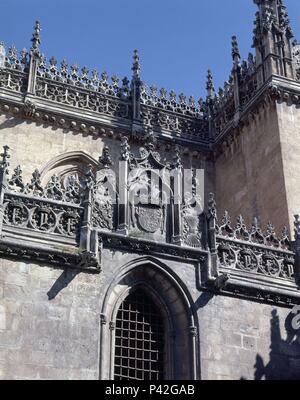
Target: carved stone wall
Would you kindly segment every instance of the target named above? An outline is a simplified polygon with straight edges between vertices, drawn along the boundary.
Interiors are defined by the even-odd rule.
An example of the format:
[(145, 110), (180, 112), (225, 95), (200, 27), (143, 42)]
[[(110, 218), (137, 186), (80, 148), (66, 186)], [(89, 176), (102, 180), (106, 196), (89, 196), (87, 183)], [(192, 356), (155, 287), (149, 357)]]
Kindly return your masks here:
[[(300, 332), (292, 329), (292, 307), (300, 303), (300, 217), (296, 217), (296, 236), (292, 239), (292, 215), (300, 213), (298, 125), (300, 125), (299, 45), (291, 43), (292, 33), (285, 7), (281, 0), (255, 1), (259, 8), (255, 23), (254, 40), (255, 56), (250, 53), (246, 62), (241, 59), (236, 36), (232, 38), (232, 72), (223, 87), (215, 91), (212, 72), (207, 75), (207, 98), (199, 100), (152, 86), (148, 88), (142, 80), (138, 51), (134, 52), (131, 80), (101, 73), (43, 57), (41, 52), (40, 23), (35, 24), (30, 53), (0, 44), (0, 147), (4, 146), (0, 170), (0, 379), (107, 379), (113, 377), (114, 331), (116, 324), (116, 308), (121, 297), (138, 285), (156, 294), (156, 300), (164, 309), (167, 344), (166, 378), (212, 379), (267, 379), (300, 378)], [(196, 175), (192, 176), (191, 196), (194, 201), (177, 204), (174, 199), (181, 196), (179, 186), (184, 168), (205, 168), (205, 210), (197, 208), (200, 201), (196, 196)], [(162, 176), (156, 183), (150, 172), (154, 169), (164, 173), (179, 172), (168, 185)], [(108, 189), (114, 179), (112, 171), (126, 179), (112, 191)], [(171, 202), (163, 203), (164, 192), (170, 188)], [(150, 186), (157, 203), (148, 202)], [(141, 172), (129, 175), (138, 166)], [(136, 196), (140, 199), (135, 203), (129, 201)], [(124, 166), (118, 169), (120, 159)]]

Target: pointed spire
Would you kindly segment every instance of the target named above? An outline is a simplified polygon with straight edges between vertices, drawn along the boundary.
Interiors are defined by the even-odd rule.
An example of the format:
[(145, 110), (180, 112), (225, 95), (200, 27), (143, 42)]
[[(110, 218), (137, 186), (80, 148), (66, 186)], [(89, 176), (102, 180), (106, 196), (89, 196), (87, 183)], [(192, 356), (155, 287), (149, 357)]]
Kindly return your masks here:
[(140, 78), (140, 74), (141, 70), (139, 54), (138, 50), (134, 50), (133, 61), (132, 72), (133, 70), (133, 79), (135, 80), (139, 80)]
[(0, 45), (0, 68), (5, 66), (6, 51), (4, 43), (1, 40)]
[(208, 70), (207, 81), (206, 87), (207, 91), (207, 96), (209, 99), (213, 99), (214, 97), (215, 90), (214, 87), (213, 78), (211, 70)]
[(293, 37), (292, 29), (291, 28), (287, 10), (283, 0), (253, 0), (256, 5), (258, 6), (259, 10), (256, 16), (256, 28), (260, 28), (261, 30), (268, 31), (274, 26), (276, 30), (287, 31), (290, 39)]
[(238, 37), (234, 36), (232, 38), (232, 58), (235, 66), (238, 66), (240, 63), (240, 58), (241, 60), (240, 53), (237, 38)]
[(133, 71), (131, 84), (131, 88), (132, 106), (133, 112), (132, 112), (134, 121), (135, 120), (140, 120), (141, 118), (141, 96), (142, 88), (143, 84), (140, 78), (140, 74), (141, 70), (140, 61), (138, 50), (134, 50), (133, 59), (132, 71)]
[(40, 33), (41, 31), (40, 22), (38, 21), (36, 21), (34, 28), (34, 30), (31, 41), (32, 43), (31, 51), (36, 54), (39, 54), (40, 49), (39, 48), (41, 41)]
[(258, 70), (258, 86), (262, 85), (272, 75), (279, 75), (293, 80), (295, 76), (292, 60), (291, 41), (293, 34), (285, 5), (283, 4), (283, 0), (253, 0), (258, 7), (255, 23), (253, 42), (253, 46), (256, 50), (256, 58)]

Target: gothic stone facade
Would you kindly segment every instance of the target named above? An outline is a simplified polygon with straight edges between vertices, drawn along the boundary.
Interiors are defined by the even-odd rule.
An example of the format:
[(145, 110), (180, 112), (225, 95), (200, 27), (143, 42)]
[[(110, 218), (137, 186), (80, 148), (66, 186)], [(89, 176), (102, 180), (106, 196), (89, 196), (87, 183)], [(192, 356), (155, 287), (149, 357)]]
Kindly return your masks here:
[[(251, 379), (300, 378), (300, 332), (292, 329), (293, 309), (300, 301), (299, 277), (300, 231), (299, 212), (300, 146), (298, 138), (300, 123), (300, 46), (294, 40), (283, 0), (254, 0), (259, 9), (256, 16), (253, 45), (256, 55), (249, 54), (247, 62), (241, 60), (236, 37), (232, 39), (233, 66), (228, 82), (216, 93), (211, 72), (207, 73), (207, 98), (198, 100), (154, 87), (148, 88), (142, 80), (138, 52), (133, 53), (132, 79), (113, 77), (63, 62), (59, 65), (53, 57), (48, 62), (40, 50), (40, 24), (36, 23), (30, 51), (0, 46), (0, 142), (3, 147), (0, 178), (0, 378), (5, 379), (201, 379)], [(197, 179), (192, 179), (191, 202), (175, 202), (181, 195), (182, 170), (190, 168), (205, 170), (205, 210), (198, 211)], [(149, 191), (153, 177), (151, 170), (160, 171), (155, 187), (157, 203), (132, 204), (131, 197)], [(171, 193), (171, 201), (166, 204), (162, 201), (166, 189)], [(164, 181), (165, 173), (176, 172), (168, 183)], [(122, 174), (123, 184), (114, 185)], [(131, 175), (135, 168), (143, 172)], [(276, 234), (271, 219), (280, 233)]]

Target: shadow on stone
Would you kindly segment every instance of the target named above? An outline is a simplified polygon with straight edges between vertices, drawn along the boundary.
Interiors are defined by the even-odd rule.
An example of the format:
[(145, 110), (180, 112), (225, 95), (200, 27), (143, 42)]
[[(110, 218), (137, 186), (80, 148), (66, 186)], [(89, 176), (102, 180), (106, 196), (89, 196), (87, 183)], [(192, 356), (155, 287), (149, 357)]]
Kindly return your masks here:
[(80, 272), (81, 271), (73, 270), (65, 270), (59, 277), (55, 282), (51, 288), (47, 293), (48, 299), (52, 300), (57, 296), (59, 292), (68, 286), (72, 281)]
[(254, 377), (255, 380), (300, 380), (300, 331), (295, 331), (292, 327), (292, 319), (296, 316), (291, 313), (288, 316), (285, 321), (286, 339), (282, 339), (278, 314), (276, 309), (273, 309), (270, 323), (271, 327), (271, 340), (269, 357), (269, 361), (265, 364), (263, 357), (259, 354), (257, 354), (254, 366), (255, 370)]
[(25, 122), (20, 119), (16, 119), (18, 118), (10, 117), (12, 118), (9, 118), (2, 123), (0, 125), (0, 130), (3, 129), (8, 128), (12, 128), (21, 124)]
[(195, 304), (196, 309), (202, 308), (205, 307), (214, 296), (216, 294), (209, 292), (203, 292), (196, 301)]

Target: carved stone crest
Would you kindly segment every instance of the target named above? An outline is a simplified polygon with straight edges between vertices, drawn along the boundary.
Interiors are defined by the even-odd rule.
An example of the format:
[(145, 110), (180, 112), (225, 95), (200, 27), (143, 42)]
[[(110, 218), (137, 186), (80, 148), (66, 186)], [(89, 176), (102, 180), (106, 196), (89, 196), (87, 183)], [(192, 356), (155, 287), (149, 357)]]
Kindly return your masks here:
[(136, 214), (138, 222), (141, 228), (145, 231), (149, 233), (154, 233), (158, 231), (159, 229), (163, 232), (163, 211), (160, 207), (151, 205), (139, 205), (136, 209)]

